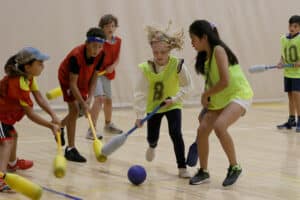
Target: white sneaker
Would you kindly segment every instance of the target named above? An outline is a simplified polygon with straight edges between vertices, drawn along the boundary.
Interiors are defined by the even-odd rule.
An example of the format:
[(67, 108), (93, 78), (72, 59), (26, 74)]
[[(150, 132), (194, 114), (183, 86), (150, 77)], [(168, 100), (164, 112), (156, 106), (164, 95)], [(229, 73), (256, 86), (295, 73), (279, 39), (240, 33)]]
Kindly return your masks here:
[[(90, 128), (89, 128), (86, 135), (86, 139), (94, 140), (94, 137), (92, 132)], [(97, 137), (98, 139), (102, 139), (103, 138), (103, 134), (102, 134), (99, 132), (97, 132)]]
[(104, 130), (105, 128), (105, 132), (106, 131), (113, 134), (121, 134), (123, 131), (120, 129), (116, 127), (116, 125), (111, 122), (111, 123), (105, 125)]
[(151, 162), (155, 157), (155, 148), (153, 148), (149, 147), (146, 152), (146, 155), (145, 156), (147, 161)]
[(186, 168), (179, 168), (178, 171), (178, 176), (181, 178), (190, 178), (191, 176), (189, 172), (188, 172)]

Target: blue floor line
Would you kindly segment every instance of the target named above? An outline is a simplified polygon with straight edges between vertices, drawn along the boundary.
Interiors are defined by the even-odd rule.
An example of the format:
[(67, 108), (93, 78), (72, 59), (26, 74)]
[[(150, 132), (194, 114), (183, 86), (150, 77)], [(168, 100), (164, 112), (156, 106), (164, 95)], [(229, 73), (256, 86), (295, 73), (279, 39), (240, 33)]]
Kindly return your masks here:
[(76, 197), (62, 192), (56, 191), (52, 189), (44, 187), (42, 187), (43, 189), (47, 191), (58, 195), (63, 196), (70, 199), (75, 200), (84, 200), (82, 198)]

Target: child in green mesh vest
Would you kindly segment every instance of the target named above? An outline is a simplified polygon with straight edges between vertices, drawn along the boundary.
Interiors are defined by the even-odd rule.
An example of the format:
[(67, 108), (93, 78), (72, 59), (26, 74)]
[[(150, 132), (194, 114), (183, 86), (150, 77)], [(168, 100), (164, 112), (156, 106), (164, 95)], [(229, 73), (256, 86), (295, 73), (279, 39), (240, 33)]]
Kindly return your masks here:
[(160, 128), (162, 118), (166, 116), (168, 122), (169, 132), (173, 145), (177, 163), (178, 175), (181, 178), (189, 178), (190, 176), (186, 168), (185, 153), (185, 148), (181, 130), (182, 118), (181, 116), (182, 102), (185, 97), (191, 89), (192, 85), (190, 75), (182, 59), (170, 55), (171, 49), (181, 49), (183, 44), (183, 33), (181, 32), (172, 36), (153, 27), (147, 27), (149, 43), (152, 49), (153, 56), (154, 57), (143, 63), (139, 64), (139, 72), (137, 75), (137, 82), (134, 95), (134, 108), (137, 114), (137, 118), (136, 123), (138, 127), (142, 126), (141, 121), (145, 112), (149, 113), (162, 102), (165, 101), (166, 105), (160, 109), (157, 113), (148, 120), (147, 125), (147, 139), (149, 146), (146, 152), (146, 160), (151, 161), (154, 159), (159, 138)]
[[(282, 124), (277, 126), (278, 129), (292, 129), (292, 127), (296, 127), (296, 132), (300, 132), (300, 118), (299, 116), (300, 110), (300, 55), (300, 15), (295, 15), (289, 18), (289, 33), (281, 37), (281, 58), (277, 68), (282, 68), (284, 64), (294, 64), (294, 67), (290, 68), (284, 68), (284, 91), (287, 92), (289, 101), (289, 117), (288, 121)], [(297, 113), (298, 115), (297, 125), (295, 117)]]
[(235, 55), (219, 37), (218, 31), (214, 25), (205, 20), (196, 20), (191, 24), (189, 29), (192, 45), (198, 53), (195, 67), (198, 74), (204, 75), (205, 79), (205, 90), (202, 94), (201, 99), (202, 107), (208, 110), (202, 117), (198, 130), (197, 141), (200, 164), (200, 169), (190, 180), (191, 185), (200, 184), (209, 180), (208, 166), (209, 144), (209, 139), (210, 133), (214, 130), (227, 156), (229, 162), (229, 166), (227, 176), (223, 182), (223, 186), (228, 186), (233, 184), (242, 172), (242, 168), (237, 162), (233, 141), (227, 129), (243, 115), (251, 104), (253, 93), (251, 88), (243, 73)]

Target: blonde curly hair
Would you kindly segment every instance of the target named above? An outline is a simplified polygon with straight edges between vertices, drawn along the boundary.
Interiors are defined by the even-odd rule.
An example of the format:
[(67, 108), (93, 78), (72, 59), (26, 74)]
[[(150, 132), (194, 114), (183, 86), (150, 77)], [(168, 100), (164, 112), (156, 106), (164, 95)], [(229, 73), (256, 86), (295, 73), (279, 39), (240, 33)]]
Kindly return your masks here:
[(155, 42), (159, 42), (163, 41), (167, 43), (170, 49), (170, 50), (175, 49), (181, 50), (183, 48), (184, 40), (184, 33), (182, 28), (179, 32), (174, 33), (172, 36), (166, 33), (169, 31), (169, 30), (171, 23), (170, 21), (169, 24), (166, 30), (165, 31), (159, 30), (159, 29), (152, 26), (148, 26), (147, 25), (146, 30), (148, 34), (148, 40), (149, 44), (151, 44)]

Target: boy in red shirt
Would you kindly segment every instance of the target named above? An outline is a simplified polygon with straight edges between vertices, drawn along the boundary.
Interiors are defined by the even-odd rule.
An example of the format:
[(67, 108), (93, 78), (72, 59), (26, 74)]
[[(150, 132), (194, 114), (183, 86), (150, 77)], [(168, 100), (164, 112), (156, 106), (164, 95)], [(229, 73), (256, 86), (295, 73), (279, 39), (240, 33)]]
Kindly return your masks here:
[(85, 114), (90, 111), (89, 105), (94, 92), (97, 78), (97, 73), (102, 65), (103, 57), (102, 47), (105, 40), (105, 35), (100, 28), (90, 28), (86, 35), (87, 38), (85, 43), (74, 48), (66, 57), (62, 62), (60, 66), (58, 76), (63, 95), (64, 100), (68, 105), (68, 114), (62, 121), (62, 125), (67, 127), (68, 141), (68, 146), (65, 150), (65, 156), (67, 160), (77, 162), (86, 162), (86, 159), (81, 155), (79, 153), (75, 147), (75, 139), (76, 123), (79, 112), (79, 106)]
[[(5, 66), (5, 71), (6, 75), (0, 82), (0, 171), (5, 172), (8, 170), (12, 171), (18, 169), (27, 169), (33, 166), (33, 162), (28, 160), (17, 159), (16, 155), (17, 141), (17, 133), (14, 127), (14, 124), (22, 119), (25, 114), (26, 116), (34, 122), (50, 129), (54, 135), (59, 131), (59, 127), (60, 121), (50, 107), (39, 91), (35, 76), (39, 76), (44, 68), (43, 61), (48, 60), (49, 56), (45, 55), (35, 48), (29, 47), (23, 49), (18, 53), (10, 58), (8, 60)], [(40, 117), (33, 109), (33, 103), (30, 97), (30, 93), (32, 93), (35, 100), (41, 108), (51, 116), (52, 121), (48, 121)], [(8, 192), (12, 190), (4, 183), (3, 178), (0, 178), (0, 192)]]
[[(102, 28), (106, 36), (106, 41), (103, 46), (103, 50), (105, 55), (102, 69), (106, 71), (106, 75), (98, 77), (97, 84), (95, 92), (95, 96), (91, 111), (91, 115), (93, 122), (96, 128), (99, 113), (101, 109), (102, 105), (103, 105), (104, 114), (105, 118), (105, 124), (104, 128), (107, 132), (112, 133), (119, 134), (123, 132), (112, 123), (112, 101), (111, 82), (115, 77), (115, 70), (119, 62), (119, 57), (121, 45), (121, 38), (114, 36), (115, 31), (118, 26), (118, 21), (116, 17), (110, 14), (102, 16), (99, 23), (99, 27)], [(89, 129), (86, 136), (87, 139), (94, 139), (91, 130)], [(102, 134), (98, 132), (98, 138), (100, 139), (102, 138)]]

